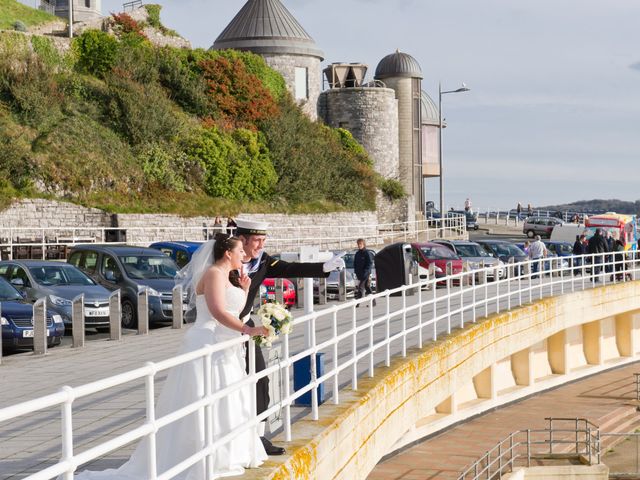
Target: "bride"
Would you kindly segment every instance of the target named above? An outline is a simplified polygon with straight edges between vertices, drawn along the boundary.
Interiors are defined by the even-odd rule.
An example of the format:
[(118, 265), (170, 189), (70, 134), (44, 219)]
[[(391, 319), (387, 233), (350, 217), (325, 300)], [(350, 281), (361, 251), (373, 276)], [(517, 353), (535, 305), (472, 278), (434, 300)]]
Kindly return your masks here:
[[(242, 334), (252, 335), (267, 335), (265, 327), (248, 327), (238, 317), (245, 303), (246, 294), (251, 282), (246, 274), (240, 274), (244, 253), (241, 240), (218, 233), (215, 239), (202, 245), (194, 255), (185, 272), (187, 289), (195, 298), (197, 317), (194, 325), (187, 331), (179, 354), (197, 350), (209, 344), (214, 344), (236, 338)], [(202, 450), (205, 444), (205, 431), (210, 427), (215, 441), (236, 428), (240, 428), (255, 416), (251, 403), (252, 385), (247, 385), (214, 402), (212, 406), (212, 425), (206, 426), (204, 413), (200, 410), (158, 429), (156, 436), (157, 475), (162, 473)], [(260, 438), (250, 428), (213, 451), (209, 472), (206, 460), (201, 460), (173, 478), (181, 480), (205, 480), (242, 474), (245, 468), (258, 467), (267, 457)], [(156, 406), (156, 418), (166, 415), (204, 397), (204, 359), (200, 358), (171, 369)], [(246, 378), (243, 344), (238, 344), (221, 351), (214, 353), (211, 362), (211, 382), (213, 393)], [(77, 480), (148, 480), (148, 438), (141, 441), (128, 461), (119, 468), (97, 472), (85, 471), (73, 478)]]

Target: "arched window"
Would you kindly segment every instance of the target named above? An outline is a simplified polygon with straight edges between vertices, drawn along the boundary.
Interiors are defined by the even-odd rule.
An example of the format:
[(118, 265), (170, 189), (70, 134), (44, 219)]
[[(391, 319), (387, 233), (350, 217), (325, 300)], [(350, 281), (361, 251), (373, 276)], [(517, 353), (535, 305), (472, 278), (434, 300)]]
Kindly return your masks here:
[(91, 8), (91, 0), (85, 0), (85, 7), (87, 8)]

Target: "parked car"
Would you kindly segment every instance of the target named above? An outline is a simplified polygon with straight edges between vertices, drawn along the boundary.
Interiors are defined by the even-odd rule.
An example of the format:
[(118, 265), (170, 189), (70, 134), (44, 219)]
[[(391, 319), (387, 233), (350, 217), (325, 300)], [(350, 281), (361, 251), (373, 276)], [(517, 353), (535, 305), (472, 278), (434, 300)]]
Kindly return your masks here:
[[(527, 261), (528, 257), (524, 251), (513, 243), (503, 240), (487, 239), (489, 240), (477, 240), (476, 242), (484, 248), (488, 253), (501, 260), (503, 263), (508, 264), (513, 259), (514, 263), (521, 263)], [(522, 273), (522, 267), (519, 272)]]
[(543, 241), (549, 251), (559, 257), (569, 257), (573, 256), (573, 244), (568, 242), (560, 241)]
[(6, 279), (16, 288), (23, 293), (27, 301), (34, 302), (41, 298), (47, 298), (47, 308), (61, 315), (65, 325), (70, 329), (72, 324), (72, 300), (80, 294), (84, 294), (84, 307), (85, 327), (104, 329), (109, 327), (109, 291), (98, 284), (77, 268), (72, 265), (55, 261), (29, 260), (9, 260), (0, 262), (0, 275)]
[[(551, 263), (550, 259), (556, 258), (558, 255), (554, 252), (548, 249), (547, 250), (547, 260), (545, 260), (543, 264), (543, 268), (545, 271), (551, 269)], [(566, 267), (565, 268), (569, 266), (569, 262), (566, 260), (562, 260), (562, 267)], [(522, 243), (517, 243), (516, 246), (521, 249), (524, 250), (524, 244)]]
[(424, 242), (422, 243), (412, 243), (411, 246), (413, 258), (418, 264), (420, 268), (424, 269), (419, 271), (419, 276), (421, 281), (427, 278), (426, 270), (428, 270), (431, 264), (435, 264), (435, 272), (436, 278), (446, 277), (447, 263), (451, 262), (452, 268), (452, 273), (455, 274), (462, 272), (463, 266), (463, 262), (461, 258), (450, 249), (440, 244), (432, 242)]
[[(339, 278), (340, 272), (336, 270), (333, 270), (326, 279), (326, 295), (328, 300), (337, 300), (339, 297)], [(346, 277), (345, 290), (346, 298), (350, 299), (355, 297), (355, 293), (358, 285), (358, 281), (352, 271), (346, 270)], [(319, 300), (319, 279), (315, 278), (313, 279), (314, 301), (316, 304)]]
[(173, 259), (179, 268), (182, 268), (189, 263), (193, 254), (202, 244), (202, 242), (189, 242), (186, 241), (182, 242), (157, 242), (150, 245), (149, 248), (153, 248), (159, 250)]
[[(275, 301), (276, 297), (275, 290), (275, 279), (271, 278), (266, 278), (263, 282), (260, 289), (261, 303), (269, 301)], [(295, 306), (296, 300), (296, 293), (294, 283), (287, 279), (283, 279), (283, 299), (284, 305), (288, 308)]]
[[(121, 289), (122, 327), (127, 328), (137, 328), (138, 293), (146, 288), (149, 295), (149, 324), (172, 321), (172, 291), (175, 285), (174, 278), (179, 267), (172, 259), (156, 249), (122, 245), (100, 245), (88, 244), (76, 246), (71, 250), (68, 260), (70, 264), (78, 267), (98, 283), (109, 290)], [(183, 301), (183, 310), (187, 309), (187, 303)]]
[(467, 230), (479, 230), (479, 225), (477, 221), (477, 213), (467, 212), (463, 210), (453, 210), (447, 212), (446, 217), (455, 217), (461, 215), (465, 216), (466, 220), (466, 226)]
[(549, 238), (550, 237), (555, 226), (564, 224), (563, 220), (553, 217), (542, 217), (530, 216), (525, 219), (523, 226), (523, 233), (527, 235), (527, 237), (532, 238), (536, 235)]
[[(504, 264), (500, 259), (495, 257), (486, 251), (482, 246), (475, 242), (458, 240), (434, 240), (434, 243), (441, 244), (449, 248), (461, 258), (468, 263), (471, 270), (477, 270), (486, 267), (498, 267), (498, 278), (502, 278), (505, 274)], [(495, 269), (493, 268), (487, 272), (487, 278), (491, 280), (495, 280)]]
[[(20, 292), (0, 276), (0, 320), (3, 349), (33, 348), (33, 305), (26, 301)], [(47, 330), (47, 343), (49, 347), (59, 345), (65, 330), (61, 315), (47, 310), (46, 320)]]

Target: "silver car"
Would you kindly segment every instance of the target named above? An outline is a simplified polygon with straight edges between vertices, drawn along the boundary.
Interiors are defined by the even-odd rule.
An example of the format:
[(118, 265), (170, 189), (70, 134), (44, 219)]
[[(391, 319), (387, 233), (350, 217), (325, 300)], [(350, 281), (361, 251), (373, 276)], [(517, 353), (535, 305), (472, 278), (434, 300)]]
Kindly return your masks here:
[(41, 298), (47, 298), (47, 308), (61, 315), (66, 326), (71, 326), (72, 320), (72, 300), (80, 294), (84, 294), (84, 304), (85, 326), (101, 330), (109, 327), (109, 291), (95, 282), (89, 277), (73, 265), (52, 261), (22, 260), (0, 261), (0, 275), (6, 279), (23, 294), (26, 300), (33, 302)]
[[(471, 270), (477, 270), (486, 267), (498, 267), (498, 278), (501, 278), (506, 274), (504, 264), (500, 259), (496, 258), (489, 253), (479, 244), (475, 242), (458, 240), (434, 240), (434, 243), (438, 243), (446, 246), (459, 256), (465, 262), (467, 262)], [(487, 274), (488, 280), (495, 280), (495, 269), (490, 269)]]

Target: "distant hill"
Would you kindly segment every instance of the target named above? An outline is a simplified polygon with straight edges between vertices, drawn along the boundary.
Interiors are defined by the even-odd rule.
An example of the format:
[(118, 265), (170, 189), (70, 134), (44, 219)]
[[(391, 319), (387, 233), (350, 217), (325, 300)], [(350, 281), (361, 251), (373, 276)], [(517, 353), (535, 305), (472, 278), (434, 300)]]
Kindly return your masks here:
[(15, 0), (0, 0), (0, 29), (13, 30), (16, 21), (20, 21), (27, 27), (33, 26), (53, 21), (60, 20), (55, 16), (51, 15), (43, 11), (28, 7)]
[(540, 210), (561, 211), (590, 212), (613, 212), (625, 214), (640, 214), (640, 199), (634, 202), (615, 199), (594, 199), (592, 200), (583, 200), (570, 203), (538, 207)]

